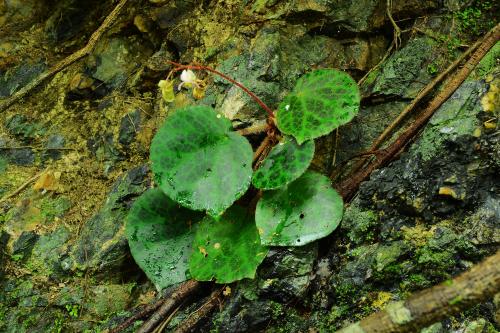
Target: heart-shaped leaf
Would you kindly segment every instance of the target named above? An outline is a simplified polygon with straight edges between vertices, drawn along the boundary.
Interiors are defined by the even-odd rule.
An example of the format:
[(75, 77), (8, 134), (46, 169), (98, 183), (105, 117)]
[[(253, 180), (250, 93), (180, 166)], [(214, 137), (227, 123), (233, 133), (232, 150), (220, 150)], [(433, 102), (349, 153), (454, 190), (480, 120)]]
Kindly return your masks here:
[(340, 223), (343, 213), (343, 201), (341, 197), (332, 187), (328, 178), (315, 172), (308, 171), (299, 178), (285, 187), (272, 191), (265, 192), (257, 204), (256, 213), (256, 222), (260, 235), (262, 244), (276, 246), (301, 246), (329, 235)]
[(291, 182), (301, 176), (308, 167), (313, 157), (315, 148), (314, 141), (305, 141), (302, 145), (298, 145), (295, 139), (291, 137), (285, 137), (282, 142), (278, 143), (271, 151), (261, 166), (255, 172), (252, 179), (253, 185), (257, 188), (269, 190), (278, 188)]
[(220, 116), (212, 109), (206, 106), (191, 106), (177, 111), (167, 119), (154, 138), (151, 147), (152, 170), (161, 189), (171, 198), (186, 207), (196, 210), (205, 210), (212, 215), (218, 215), (226, 209), (248, 189), (251, 180), (253, 152), (249, 142), (243, 137), (233, 131), (230, 121)]
[(137, 263), (159, 290), (191, 278), (188, 273), (189, 265), (188, 261), (192, 251), (191, 248), (194, 237), (194, 222), (201, 220), (203, 213), (191, 211), (180, 206), (169, 198), (159, 189), (155, 188), (147, 191), (135, 201), (127, 217), (126, 234), (132, 255)]
[(280, 103), (276, 117), (278, 129), (283, 133), (294, 136), (300, 145), (307, 140), (313, 139), (329, 133), (338, 127), (348, 122), (357, 114), (360, 103), (360, 94), (356, 83), (347, 73), (332, 69), (321, 69), (308, 73), (300, 78), (292, 92)]
[(218, 283), (228, 283), (246, 278), (254, 278), (256, 270), (267, 254), (268, 248), (261, 245), (257, 229), (250, 214), (244, 208), (234, 206), (228, 210), (217, 220), (207, 215), (197, 230), (193, 246), (193, 252), (190, 261), (190, 271), (194, 279), (201, 281), (209, 281), (214, 279)]

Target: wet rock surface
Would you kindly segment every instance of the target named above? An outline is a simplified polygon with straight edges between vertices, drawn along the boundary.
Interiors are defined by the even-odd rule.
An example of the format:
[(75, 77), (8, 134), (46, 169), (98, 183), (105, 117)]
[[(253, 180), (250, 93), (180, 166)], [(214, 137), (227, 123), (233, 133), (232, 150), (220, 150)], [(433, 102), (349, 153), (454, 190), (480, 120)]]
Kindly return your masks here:
[(129, 257), (127, 241), (124, 235), (124, 221), (131, 204), (132, 199), (144, 192), (149, 184), (149, 180), (147, 176), (149, 169), (146, 165), (131, 170), (116, 181), (111, 190), (102, 209), (83, 226), (79, 236), (75, 241), (74, 246), (70, 256), (74, 261), (74, 265), (82, 270), (91, 269), (101, 272), (107, 272), (115, 270), (120, 270), (120, 268)]
[[(159, 294), (132, 260), (123, 231), (127, 212), (135, 198), (152, 185), (147, 164), (151, 139), (163, 119), (177, 108), (194, 103), (214, 106), (229, 118), (237, 129), (249, 126), (267, 117), (254, 101), (222, 78), (200, 75), (207, 83), (206, 96), (196, 101), (187, 90), (176, 91), (176, 100), (170, 104), (162, 102), (156, 85), (172, 68), (165, 60), (205, 63), (241, 82), (274, 109), (302, 74), (316, 68), (332, 67), (346, 70), (358, 80), (382, 60), (394, 37), (384, 0), (340, 1), (240, 1), (210, 2), (149, 0), (130, 4), (110, 30), (104, 35), (91, 55), (62, 71), (23, 100), (0, 115), (0, 195), (10, 194), (41, 171), (44, 180), (28, 186), (16, 196), (0, 203), (0, 332), (100, 332), (121, 323), (140, 305), (152, 302)], [(347, 209), (340, 228), (329, 238), (301, 248), (272, 248), (254, 279), (232, 284), (221, 308), (203, 321), (199, 332), (309, 332), (333, 330), (383, 308), (389, 303), (450, 278), (467, 269), (499, 247), (500, 210), (497, 176), (500, 172), (499, 144), (496, 126), (499, 79), (497, 46), (468, 79), (436, 113), (424, 130), (396, 161), (371, 175)], [(362, 109), (353, 122), (317, 142), (313, 168), (329, 175), (368, 147), (414, 96), (481, 34), (495, 15), (495, 4), (409, 0), (392, 2), (391, 14), (404, 31), (398, 48), (366, 77), (360, 88), (363, 98)], [(26, 1), (0, 0), (0, 99), (11, 95), (47, 68), (83, 45), (114, 4), (110, 1)], [(423, 332), (492, 332), (499, 327), (497, 298), (427, 328)], [(193, 304), (178, 312), (167, 327), (168, 332), (204, 304), (206, 289)]]

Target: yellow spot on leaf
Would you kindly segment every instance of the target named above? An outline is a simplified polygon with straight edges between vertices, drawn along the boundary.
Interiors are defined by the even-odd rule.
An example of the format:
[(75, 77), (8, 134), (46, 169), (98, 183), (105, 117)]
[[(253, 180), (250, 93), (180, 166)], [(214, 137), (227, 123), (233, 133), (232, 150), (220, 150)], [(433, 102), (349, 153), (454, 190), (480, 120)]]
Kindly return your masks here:
[(208, 254), (205, 248), (200, 246), (198, 248), (200, 253), (205, 257), (209, 256), (208, 255)]
[(220, 249), (221, 246), (220, 243), (215, 243), (213, 247), (215, 248), (213, 249)]

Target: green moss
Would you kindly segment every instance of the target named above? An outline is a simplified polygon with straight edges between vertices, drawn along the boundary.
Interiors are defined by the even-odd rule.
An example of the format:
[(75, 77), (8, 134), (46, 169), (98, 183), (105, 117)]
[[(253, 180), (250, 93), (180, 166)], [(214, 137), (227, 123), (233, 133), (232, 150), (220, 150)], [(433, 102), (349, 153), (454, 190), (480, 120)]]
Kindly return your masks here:
[(93, 296), (89, 301), (85, 309), (98, 318), (104, 318), (112, 314), (126, 309), (130, 301), (130, 293), (135, 284), (126, 284), (124, 285), (106, 285), (96, 286), (93, 291)]
[(66, 211), (71, 207), (71, 202), (67, 197), (63, 196), (58, 196), (54, 198), (48, 197), (44, 197), (41, 202), (40, 205), (41, 214), (45, 221), (51, 222), (55, 217), (59, 217), (63, 216)]
[(499, 7), (497, 3), (491, 0), (474, 0), (460, 11), (453, 13), (458, 23), (459, 31), (464, 34), (470, 35), (472, 37), (476, 37), (485, 33), (489, 30), (494, 27), (496, 20), (491, 15), (498, 12)]
[(335, 289), (336, 293), (336, 298), (339, 300), (344, 301), (350, 303), (354, 301), (354, 296), (359, 293), (359, 288), (355, 286), (355, 285), (348, 282), (344, 283), (342, 283), (338, 285)]
[(50, 333), (60, 333), (63, 331), (64, 323), (65, 319), (64, 318), (60, 313), (54, 320), (54, 321), (50, 328)]
[(446, 272), (455, 266), (454, 251), (443, 251), (435, 250), (427, 246), (420, 249), (416, 251), (417, 262), (424, 272), (430, 273), (434, 275), (446, 278), (450, 274)]
[(28, 317), (28, 318), (22, 321), (22, 326), (27, 329), (31, 328), (32, 327), (36, 324), (36, 318), (32, 317)]
[(307, 321), (301, 316), (297, 312), (294, 308), (274, 302), (271, 303), (272, 318), (274, 322), (271, 327), (266, 328), (266, 332), (273, 333), (301, 332), (305, 330)]
[(427, 279), (425, 275), (417, 273), (415, 274), (411, 274), (408, 278), (408, 279), (403, 281), (400, 285), (401, 289), (410, 291), (423, 289), (430, 286), (431, 282)]
[(276, 302), (272, 302), (270, 306), (271, 306), (271, 311), (272, 317), (275, 321), (276, 320), (284, 315), (284, 309), (282, 304)]
[(453, 299), (449, 301), (449, 305), (456, 305), (458, 304), (463, 300), (461, 296), (458, 296)]
[(359, 206), (355, 205), (352, 205), (345, 211), (341, 226), (341, 228), (347, 230), (347, 234), (351, 242), (356, 244), (360, 244), (366, 242), (370, 242), (374, 240), (375, 228), (378, 223), (378, 217), (374, 212), (361, 210)]
[(6, 314), (8, 310), (7, 306), (1, 302), (0, 303), (0, 331), (1, 331), (5, 328), (6, 318)]
[(388, 246), (381, 246), (377, 249), (375, 257), (376, 265), (376, 270), (380, 272), (384, 270), (387, 271), (389, 270), (389, 266), (397, 266), (393, 269), (395, 269), (396, 273), (399, 268), (400, 270), (400, 265), (396, 264), (397, 259), (406, 252), (406, 245), (402, 242), (394, 242)]
[(497, 42), (488, 52), (481, 60), (480, 62), (474, 69), (472, 76), (478, 78), (484, 77), (486, 74), (490, 73), (493, 69), (497, 67), (497, 63), (500, 58), (500, 42)]
[(432, 63), (427, 66), (427, 72), (431, 75), (433, 76), (437, 74), (438, 72), (438, 68), (436, 64), (434, 63)]
[[(2, 173), (6, 171), (8, 163), (7, 159), (1, 156), (0, 157), (0, 173)], [(0, 190), (1, 192), (1, 188)]]

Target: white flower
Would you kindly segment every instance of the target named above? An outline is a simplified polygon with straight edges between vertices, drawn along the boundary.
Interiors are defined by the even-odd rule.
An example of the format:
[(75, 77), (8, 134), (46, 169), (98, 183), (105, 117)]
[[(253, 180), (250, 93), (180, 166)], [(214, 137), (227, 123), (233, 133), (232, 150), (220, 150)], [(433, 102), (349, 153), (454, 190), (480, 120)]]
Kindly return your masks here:
[(188, 88), (194, 86), (192, 85), (197, 86), (197, 79), (195, 73), (191, 70), (187, 69), (189, 70), (183, 70), (181, 74), (180, 78), (182, 82), (179, 84), (178, 89), (179, 90), (184, 86)]

